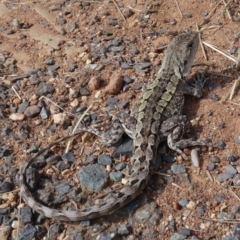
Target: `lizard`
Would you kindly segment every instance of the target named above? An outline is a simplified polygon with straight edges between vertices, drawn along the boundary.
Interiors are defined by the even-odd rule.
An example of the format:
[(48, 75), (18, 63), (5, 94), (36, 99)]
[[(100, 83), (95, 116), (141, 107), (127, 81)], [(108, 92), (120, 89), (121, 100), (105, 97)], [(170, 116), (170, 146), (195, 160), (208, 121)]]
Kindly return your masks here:
[(131, 167), (127, 178), (128, 182), (119, 189), (115, 190), (99, 201), (92, 206), (88, 206), (77, 210), (60, 210), (47, 207), (35, 200), (27, 185), (25, 171), (37, 157), (52, 146), (72, 136), (65, 137), (57, 141), (39, 152), (33, 157), (28, 162), (20, 171), (19, 184), (21, 196), (30, 207), (37, 212), (49, 218), (68, 221), (77, 221), (91, 219), (109, 214), (122, 207), (138, 196), (146, 186), (152, 174), (159, 144), (165, 139), (167, 139), (168, 146), (179, 153), (185, 158), (188, 157), (179, 149), (187, 146), (206, 145), (201, 142), (195, 142), (189, 139), (181, 140), (184, 126), (186, 123), (186, 116), (182, 115), (182, 110), (184, 103), (184, 94), (191, 94), (197, 97), (201, 96), (199, 89), (196, 88), (186, 87), (183, 80), (189, 73), (197, 51), (199, 42), (198, 33), (194, 31), (180, 34), (175, 37), (168, 46), (160, 68), (155, 79), (149, 83), (146, 89), (141, 95), (135, 105), (135, 112), (133, 116), (135, 121), (135, 125), (130, 131), (130, 135), (133, 139), (133, 154), (131, 158)]

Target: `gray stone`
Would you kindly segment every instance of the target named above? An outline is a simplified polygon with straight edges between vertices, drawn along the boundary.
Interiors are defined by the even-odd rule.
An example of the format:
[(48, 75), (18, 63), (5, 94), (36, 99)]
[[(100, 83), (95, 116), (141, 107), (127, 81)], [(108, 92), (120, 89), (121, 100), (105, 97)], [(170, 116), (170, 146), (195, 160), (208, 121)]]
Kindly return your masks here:
[(210, 159), (212, 163), (220, 163), (220, 158), (214, 155), (211, 155)]
[(35, 227), (33, 225), (29, 224), (27, 224), (27, 226), (26, 224), (22, 230), (20, 230), (19, 235), (19, 240), (33, 239), (36, 235), (36, 231), (37, 232)]
[(233, 182), (234, 186), (240, 186), (240, 174), (238, 174), (233, 178)]
[(179, 174), (187, 172), (186, 171), (186, 169), (184, 165), (180, 164), (174, 164), (176, 165), (172, 165), (171, 168), (171, 169), (174, 174)]
[(221, 183), (222, 182), (227, 180), (233, 177), (235, 175), (228, 173), (223, 173), (217, 176), (217, 181)]
[(185, 207), (189, 202), (190, 201), (186, 198), (181, 198), (183, 199), (180, 199), (178, 203), (179, 203), (180, 206)]
[(55, 187), (57, 191), (59, 196), (61, 196), (69, 192), (70, 188), (70, 185), (65, 183), (60, 183), (59, 185), (55, 186)]
[(98, 157), (98, 161), (97, 159), (98, 164), (105, 165), (106, 166), (107, 165), (111, 165), (112, 163), (112, 158), (109, 156), (105, 154), (100, 154)]
[(123, 170), (126, 166), (126, 163), (124, 162), (122, 162), (118, 164), (114, 167), (115, 169), (115, 170), (119, 171)]
[(106, 171), (104, 167), (98, 164), (93, 164), (95, 165), (84, 167), (79, 170), (78, 175), (82, 188), (85, 188), (92, 192), (98, 192), (103, 189), (107, 182), (107, 175)]
[(237, 170), (231, 165), (227, 165), (225, 169), (225, 172), (229, 174), (235, 175), (237, 172)]
[(26, 223), (30, 223), (32, 220), (32, 212), (30, 208), (28, 207), (24, 207), (20, 208), (20, 218), (22, 222)]
[(170, 240), (183, 240), (188, 238), (186, 237), (188, 236), (184, 235), (178, 233), (174, 233), (170, 238)]
[(234, 140), (236, 141), (234, 142), (240, 144), (240, 135), (236, 137), (235, 138)]
[(50, 114), (49, 110), (45, 107), (42, 107), (41, 112), (40, 110), (40, 115), (43, 120), (48, 119)]
[(208, 165), (208, 167), (207, 167), (209, 171), (213, 171), (215, 167), (214, 163), (212, 162), (211, 161)]
[(118, 229), (118, 234), (122, 235), (126, 235), (129, 234), (129, 231), (126, 225), (125, 224), (121, 224), (119, 228)]
[(114, 158), (119, 158), (117, 157), (124, 156), (131, 157), (132, 155), (133, 144), (133, 140), (129, 138), (125, 138), (127, 139), (124, 139), (123, 143), (117, 148), (113, 155)]
[(110, 179), (116, 182), (121, 180), (123, 176), (124, 175), (120, 172), (111, 172), (109, 175)]
[(19, 113), (23, 113), (29, 105), (29, 102), (27, 101), (23, 101), (19, 106), (17, 112)]

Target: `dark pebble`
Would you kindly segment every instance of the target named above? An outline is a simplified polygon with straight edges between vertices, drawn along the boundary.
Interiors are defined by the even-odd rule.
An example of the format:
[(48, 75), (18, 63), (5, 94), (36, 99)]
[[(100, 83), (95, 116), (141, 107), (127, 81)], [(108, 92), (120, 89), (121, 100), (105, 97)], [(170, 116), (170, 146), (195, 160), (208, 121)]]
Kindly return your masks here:
[(63, 183), (58, 184), (60, 185), (55, 186), (56, 191), (57, 189), (58, 196), (61, 196), (69, 192), (70, 186), (70, 185)]
[(93, 192), (97, 192), (103, 189), (107, 182), (107, 178), (108, 176), (104, 167), (98, 164), (95, 164), (93, 165), (81, 168), (78, 173), (78, 175), (81, 185), (83, 188), (87, 188), (88, 190)]
[(214, 200), (219, 203), (222, 203), (225, 199), (225, 194), (224, 193), (220, 193), (218, 194), (214, 197)]
[(39, 85), (39, 87), (36, 93), (38, 96), (46, 95), (51, 94), (55, 91), (54, 87), (50, 84), (46, 84), (45, 82), (41, 82)]
[(131, 78), (127, 75), (124, 75), (123, 77), (123, 81), (127, 84), (129, 84), (133, 82), (135, 80)]
[(186, 169), (184, 165), (180, 164), (174, 164), (176, 165), (172, 165), (171, 168), (171, 169), (174, 174), (179, 174), (187, 172), (186, 171)]
[(36, 169), (32, 167), (31, 168), (27, 168), (26, 171), (26, 183), (27, 183), (29, 188), (32, 190), (34, 190), (36, 187), (38, 183), (39, 179), (39, 174), (37, 170), (38, 169)]
[(122, 162), (118, 164), (114, 167), (115, 169), (115, 170), (119, 171), (123, 170), (126, 166), (126, 163), (124, 162)]
[(33, 239), (36, 235), (37, 230), (36, 229), (32, 224), (29, 224), (25, 225), (23, 229), (20, 230), (19, 235), (19, 240), (22, 240)]
[(110, 97), (109, 97), (106, 102), (106, 106), (112, 105), (116, 105), (118, 102), (118, 98)]
[(50, 59), (45, 60), (45, 64), (50, 65), (56, 64), (55, 63), (54, 59), (50, 58)]
[(40, 113), (40, 117), (44, 120), (49, 118), (50, 112), (46, 107), (42, 107)]
[(189, 200), (187, 198), (183, 198), (179, 200), (178, 203), (181, 207), (185, 207), (189, 202)]
[(214, 163), (210, 162), (208, 165), (207, 169), (210, 171), (213, 171), (215, 167)]
[(210, 159), (212, 163), (220, 163), (220, 158), (214, 155), (211, 155)]
[(98, 157), (98, 161), (97, 159), (98, 164), (105, 165), (106, 166), (107, 165), (111, 165), (112, 163), (113, 162), (111, 157), (105, 154), (100, 154)]
[(71, 163), (75, 162), (76, 158), (75, 157), (71, 152), (66, 152), (68, 153), (63, 153), (65, 154), (61, 155), (61, 157), (63, 161), (67, 161), (67, 162)]
[(235, 154), (231, 153), (230, 153), (226, 155), (226, 160), (230, 162), (234, 162), (238, 160), (239, 158), (239, 156)]
[(83, 87), (81, 88), (80, 88), (79, 92), (81, 96), (89, 96), (90, 94), (89, 90)]
[(113, 154), (112, 156), (115, 158), (119, 158), (121, 156), (125, 156), (130, 157), (132, 156), (132, 152), (133, 140), (129, 138), (125, 138), (122, 143), (116, 150)]
[(24, 207), (20, 208), (20, 218), (22, 222), (26, 223), (30, 223), (32, 220), (32, 212), (30, 208), (28, 207)]
[(123, 176), (124, 175), (120, 172), (111, 172), (109, 175), (110, 179), (116, 182), (121, 180)]
[(124, 69), (130, 69), (133, 67), (131, 66), (126, 62), (122, 62), (121, 64), (121, 68)]
[(226, 166), (225, 171), (227, 173), (234, 175), (238, 172), (237, 171), (233, 166), (229, 164), (229, 165)]
[(13, 183), (5, 181), (5, 182), (0, 181), (0, 193), (3, 193), (12, 191), (14, 188), (14, 187)]
[(58, 162), (57, 162), (56, 166), (59, 171), (63, 171), (70, 168), (70, 166), (68, 162), (60, 161)]
[(240, 186), (240, 174), (238, 174), (233, 178), (233, 182), (234, 186)]
[(122, 235), (126, 235), (129, 234), (129, 231), (126, 225), (125, 224), (121, 224), (119, 228), (118, 229), (118, 234)]
[(226, 145), (222, 140), (218, 140), (217, 143), (218, 148), (223, 149), (227, 146)]
[(29, 102), (27, 101), (25, 101), (21, 103), (18, 108), (17, 112), (19, 113), (23, 113), (29, 105)]

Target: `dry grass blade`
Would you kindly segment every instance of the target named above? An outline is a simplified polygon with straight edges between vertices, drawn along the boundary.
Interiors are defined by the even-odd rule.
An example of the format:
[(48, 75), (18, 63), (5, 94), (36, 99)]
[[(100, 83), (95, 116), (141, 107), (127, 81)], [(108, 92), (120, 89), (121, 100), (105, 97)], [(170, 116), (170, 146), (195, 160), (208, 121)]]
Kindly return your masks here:
[(183, 19), (183, 14), (181, 10), (177, 1), (178, 0), (175, 0), (175, 2), (180, 13)]
[(228, 3), (224, 2), (226, 1), (224, 0), (221, 1), (223, 2), (225, 6), (224, 11), (226, 9), (227, 14), (230, 20), (232, 21), (232, 16), (231, 16), (229, 11), (228, 6), (231, 0), (228, 1)]
[(196, 25), (198, 33), (199, 42), (203, 53), (204, 58), (207, 60), (208, 60), (206, 55), (205, 50), (203, 46), (203, 45), (200, 34), (199, 28), (197, 24)]
[[(215, 11), (218, 6), (222, 1), (223, 0), (220, 0), (213, 8), (206, 17), (209, 19), (214, 11)], [(204, 21), (200, 23), (200, 25), (201, 27), (203, 23), (204, 25), (205, 21)]]
[[(84, 113), (81, 117), (81, 119), (80, 117), (74, 128), (72, 132), (73, 135), (75, 133), (77, 128), (78, 128), (79, 125), (82, 120), (86, 115), (92, 107), (94, 105), (91, 104)], [(69, 140), (66, 147), (65, 152), (66, 153), (67, 153), (70, 147), (70, 145), (72, 141), (73, 140)]]
[(212, 49), (216, 51), (229, 59), (236, 63), (237, 61), (238, 60), (234, 57), (227, 54), (226, 54), (220, 50), (218, 49), (214, 46), (210, 44), (203, 41), (202, 43)]
[(210, 180), (210, 181), (214, 182), (214, 181), (209, 171), (207, 169), (206, 171), (207, 175)]
[(14, 92), (20, 100), (22, 100), (20, 96), (15, 89), (13, 85), (12, 88)]
[(60, 106), (56, 103), (52, 101), (52, 100), (45, 96), (41, 96), (39, 99), (40, 101), (43, 97), (44, 98), (46, 99), (54, 105), (58, 107), (60, 109), (66, 113), (70, 115), (75, 116), (75, 115), (67, 111)]
[(216, 219), (212, 218), (214, 219), (202, 217), (196, 216), (199, 218), (203, 220), (216, 222), (223, 223), (233, 224), (234, 223), (240, 223), (240, 220), (230, 220)]
[[(238, 87), (240, 82), (240, 78), (239, 77), (236, 81), (235, 79), (233, 86), (229, 92), (224, 96), (222, 98), (221, 102), (225, 102), (228, 98), (229, 100), (228, 102), (235, 104), (236, 103), (231, 102), (232, 99), (236, 88)], [(239, 105), (238, 103), (237, 105)]]
[(115, 5), (117, 9), (121, 15), (124, 20), (126, 21), (126, 19), (121, 11), (118, 6), (117, 2), (114, 0), (111, 1), (115, 4)]
[(229, 188), (230, 193), (239, 201), (240, 201), (240, 199), (238, 195), (234, 192), (233, 193), (232, 189)]

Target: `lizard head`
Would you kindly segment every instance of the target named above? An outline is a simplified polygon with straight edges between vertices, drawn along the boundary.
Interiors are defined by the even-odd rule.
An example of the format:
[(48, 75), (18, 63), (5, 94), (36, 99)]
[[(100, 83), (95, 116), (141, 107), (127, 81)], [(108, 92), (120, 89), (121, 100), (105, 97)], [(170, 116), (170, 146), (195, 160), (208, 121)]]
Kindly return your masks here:
[(189, 33), (184, 33), (179, 35), (175, 37), (169, 45), (165, 53), (165, 56), (163, 60), (161, 69), (167, 69), (172, 68), (173, 72), (174, 70), (175, 75), (181, 78), (188, 75), (190, 71), (195, 55), (196, 54), (199, 42), (198, 33), (196, 32), (187, 32)]

